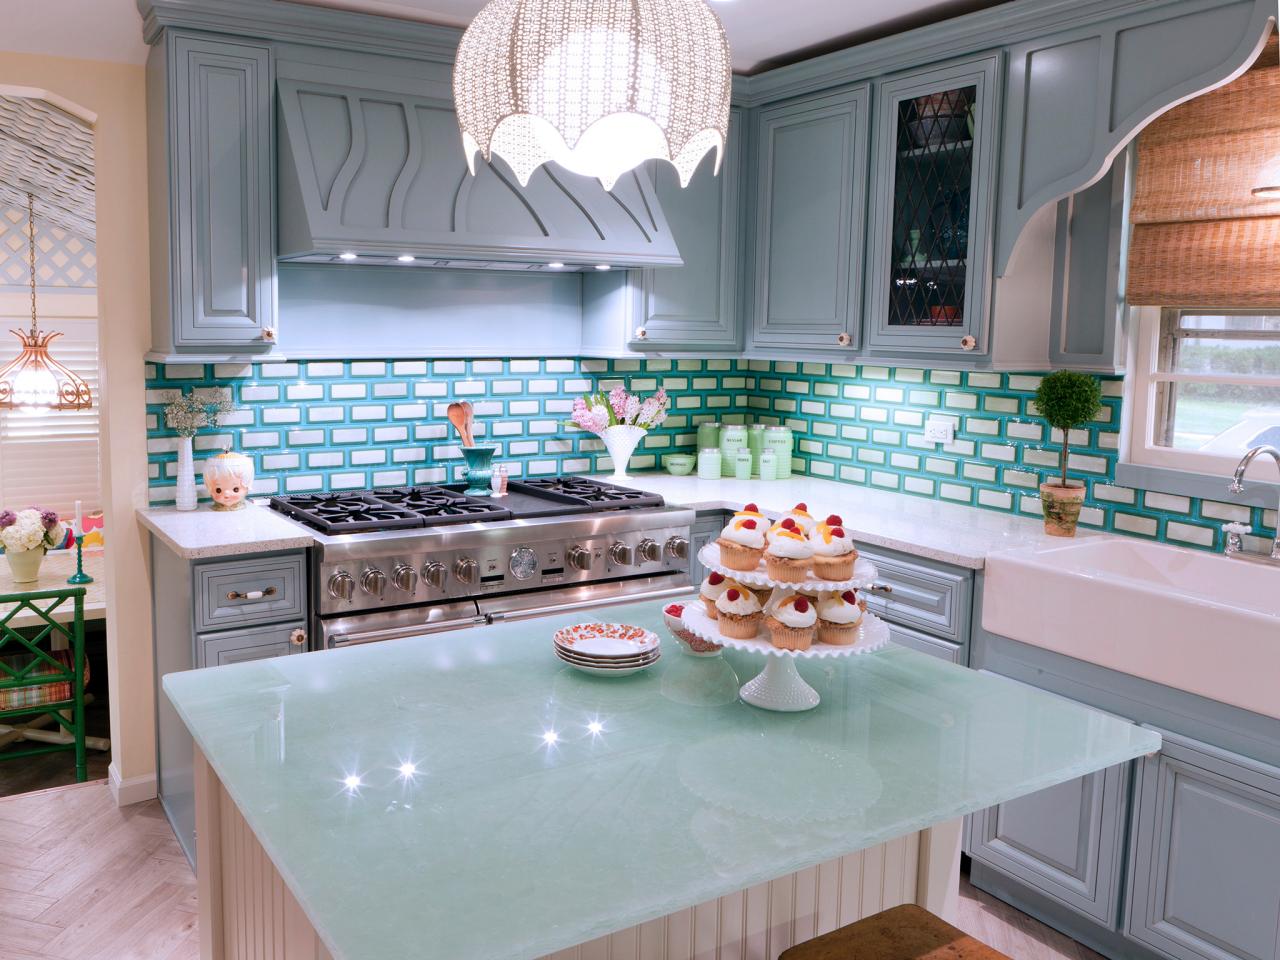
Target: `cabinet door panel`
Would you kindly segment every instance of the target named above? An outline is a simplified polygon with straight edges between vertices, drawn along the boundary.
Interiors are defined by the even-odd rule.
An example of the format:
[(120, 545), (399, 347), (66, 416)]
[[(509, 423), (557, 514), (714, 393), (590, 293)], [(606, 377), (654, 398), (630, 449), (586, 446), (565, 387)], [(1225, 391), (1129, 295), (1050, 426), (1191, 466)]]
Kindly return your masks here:
[(868, 87), (861, 86), (842, 93), (771, 108), (761, 113), (758, 143), (757, 307), (753, 342), (764, 347), (837, 349), (841, 343), (850, 351), (857, 346), (857, 319), (862, 287), (862, 225), (865, 201)]
[(958, 664), (963, 663), (963, 646), (888, 622), (890, 639), (894, 642), (934, 657)]
[(643, 339), (628, 331), (635, 349), (659, 346), (733, 348), (739, 344), (738, 289), (740, 258), (740, 196), (744, 111), (731, 110), (729, 137), (718, 175), (715, 171), (715, 154), (705, 157), (686, 187), (681, 188), (677, 172), (669, 163), (659, 162), (651, 165), (654, 189), (685, 266), (645, 270), (641, 274)]
[(172, 107), (179, 117), (171, 202), (178, 275), (173, 279), (174, 305), (177, 314), (176, 341), (179, 346), (233, 344), (263, 345), (263, 331), (273, 325), (274, 289), (272, 230), (274, 204), (269, 52), (266, 48), (183, 37), (175, 40), (176, 80)]
[(302, 621), (283, 625), (213, 634), (198, 635), (196, 639), (197, 656), (196, 663), (197, 668), (211, 667), (296, 654), (306, 651), (305, 639), (301, 644), (293, 642), (298, 630), (302, 632), (305, 638), (306, 626)]
[(1063, 783), (974, 814), (970, 854), (974, 859), (1029, 885), (1087, 917), (1114, 927), (1121, 888), (1120, 878), (1129, 764), (1125, 764)]
[(887, 353), (984, 353), (991, 260), (995, 133), (997, 124), (998, 58), (993, 56), (902, 74), (879, 85), (872, 181), (874, 188), (868, 246), (869, 322), (868, 347)]
[(1162, 753), (1141, 761), (1137, 786), (1125, 933), (1165, 956), (1181, 960), (1240, 958), (1244, 960), (1276, 960), (1280, 953), (1280, 770), (1166, 733)]

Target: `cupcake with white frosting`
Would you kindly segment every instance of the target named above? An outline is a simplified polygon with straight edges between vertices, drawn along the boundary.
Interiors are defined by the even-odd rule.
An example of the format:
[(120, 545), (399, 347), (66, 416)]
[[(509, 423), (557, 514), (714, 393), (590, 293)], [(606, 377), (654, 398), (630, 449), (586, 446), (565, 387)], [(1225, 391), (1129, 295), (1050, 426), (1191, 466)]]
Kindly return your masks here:
[(700, 598), (709, 617), (713, 620), (717, 618), (716, 602), (723, 593), (731, 587), (738, 585), (718, 572), (712, 571), (702, 582), (699, 592)]
[(853, 574), (853, 567), (858, 555), (853, 541), (843, 526), (840, 516), (832, 515), (823, 522), (816, 525), (809, 537), (814, 552), (813, 567), (815, 573), (819, 578), (830, 581), (848, 580)]
[(753, 639), (758, 635), (760, 623), (764, 616), (760, 602), (752, 592), (735, 585), (724, 591), (716, 602), (718, 629), (722, 636), (738, 639)]
[(816, 524), (816, 520), (808, 511), (807, 504), (802, 502), (794, 506), (782, 519), (791, 519), (806, 535), (813, 529)]
[(809, 649), (814, 640), (817, 615), (813, 602), (801, 594), (791, 594), (771, 604), (765, 623), (769, 630), (772, 644), (779, 649), (800, 651)]
[(842, 593), (829, 596), (820, 602), (817, 609), (817, 639), (822, 643), (840, 646), (852, 645), (856, 642), (865, 611), (865, 601), (861, 601), (852, 589)]
[(739, 517), (735, 516), (724, 529), (717, 541), (720, 551), (720, 560), (724, 566), (737, 571), (756, 571), (764, 553), (766, 521), (749, 516)]
[(805, 535), (798, 529), (780, 529), (768, 544), (768, 548), (764, 553), (768, 574), (772, 579), (782, 582), (797, 582), (805, 580), (814, 555), (814, 549)]

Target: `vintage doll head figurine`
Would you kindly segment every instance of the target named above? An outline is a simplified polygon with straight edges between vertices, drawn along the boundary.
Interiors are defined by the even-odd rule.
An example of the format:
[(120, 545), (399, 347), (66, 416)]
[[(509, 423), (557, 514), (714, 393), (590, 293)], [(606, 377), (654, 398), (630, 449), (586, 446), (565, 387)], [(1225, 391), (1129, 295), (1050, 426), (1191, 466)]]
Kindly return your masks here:
[(237, 510), (243, 508), (254, 479), (254, 464), (250, 458), (240, 453), (225, 452), (207, 460), (204, 465), (203, 474), (205, 485), (214, 502), (212, 509), (216, 511)]

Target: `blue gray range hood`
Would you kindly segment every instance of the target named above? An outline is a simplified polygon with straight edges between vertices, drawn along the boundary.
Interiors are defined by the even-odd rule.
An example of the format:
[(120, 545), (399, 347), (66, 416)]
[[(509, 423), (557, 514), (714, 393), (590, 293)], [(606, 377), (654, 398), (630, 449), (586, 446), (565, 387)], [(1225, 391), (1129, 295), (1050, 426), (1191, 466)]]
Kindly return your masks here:
[(412, 265), (512, 270), (591, 270), (604, 263), (612, 267), (679, 266), (683, 262), (646, 172), (633, 170), (608, 192), (596, 181), (547, 165), (535, 172), (528, 186), (523, 188), (501, 160), (480, 165), (474, 178), (467, 170), (451, 99), (440, 84), (410, 84), (397, 77), (378, 77), (378, 88), (326, 82), (313, 75), (279, 77), (279, 256), (282, 260), (328, 262), (354, 253), (360, 262), (398, 264), (413, 256)]

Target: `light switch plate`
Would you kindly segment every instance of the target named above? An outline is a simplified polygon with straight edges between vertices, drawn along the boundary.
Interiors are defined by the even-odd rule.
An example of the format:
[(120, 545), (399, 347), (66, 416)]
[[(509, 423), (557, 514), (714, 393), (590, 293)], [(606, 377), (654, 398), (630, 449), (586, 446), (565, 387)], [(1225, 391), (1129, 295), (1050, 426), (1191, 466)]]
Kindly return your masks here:
[(924, 433), (925, 439), (937, 443), (948, 444), (954, 442), (955, 424), (951, 418), (938, 416), (931, 416), (925, 421)]

